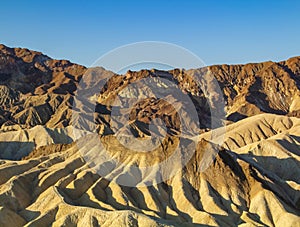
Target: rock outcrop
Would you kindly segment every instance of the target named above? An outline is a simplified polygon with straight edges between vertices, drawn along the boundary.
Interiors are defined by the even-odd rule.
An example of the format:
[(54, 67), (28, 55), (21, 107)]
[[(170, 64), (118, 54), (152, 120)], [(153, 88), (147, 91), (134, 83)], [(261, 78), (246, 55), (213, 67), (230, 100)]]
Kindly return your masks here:
[[(21, 48), (10, 48), (0, 44), (0, 226), (221, 226), (300, 226), (300, 103), (300, 56), (276, 63), (270, 62), (241, 65), (218, 65), (195, 69), (176, 69), (168, 71), (153, 70), (129, 71), (122, 76), (101, 68), (88, 68), (63, 60), (55, 60), (39, 52)], [(170, 157), (179, 146), (178, 163), (166, 163), (164, 171), (172, 173), (169, 178), (150, 184), (138, 184), (144, 179), (152, 180), (151, 176), (160, 176), (162, 169), (155, 166)], [(109, 160), (97, 167), (97, 159), (107, 155), (123, 165), (117, 167)], [(202, 160), (206, 159), (207, 152), (213, 157), (204, 170)], [(134, 148), (144, 147), (155, 148), (149, 152), (139, 152)], [(137, 187), (124, 186), (122, 178), (133, 182)], [(152, 166), (151, 171), (137, 171), (133, 169)], [(185, 164), (180, 168), (191, 147), (193, 151)], [(218, 121), (220, 128), (213, 127), (212, 121)], [(127, 134), (132, 134), (135, 139), (129, 138)], [(225, 116), (219, 119), (215, 116)]]

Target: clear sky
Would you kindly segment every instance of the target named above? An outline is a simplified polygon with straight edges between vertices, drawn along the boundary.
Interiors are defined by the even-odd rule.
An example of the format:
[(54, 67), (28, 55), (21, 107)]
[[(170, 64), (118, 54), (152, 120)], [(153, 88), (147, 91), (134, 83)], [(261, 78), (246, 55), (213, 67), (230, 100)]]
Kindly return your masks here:
[(53, 58), (66, 59), (88, 66), (106, 52), (122, 45), (140, 41), (157, 41), (170, 42), (189, 49), (201, 58), (207, 65), (225, 63), (237, 63), (256, 62), (270, 60), (276, 61), (286, 59), (290, 57), (300, 55), (300, 1), (283, 0), (279, 1), (260, 0), (245, 1), (241, 0), (217, 1), (175, 1), (158, 0), (144, 1), (75, 1), (55, 1), (25, 1), (1, 0), (0, 7), (0, 43), (13, 47), (23, 47), (41, 51)]

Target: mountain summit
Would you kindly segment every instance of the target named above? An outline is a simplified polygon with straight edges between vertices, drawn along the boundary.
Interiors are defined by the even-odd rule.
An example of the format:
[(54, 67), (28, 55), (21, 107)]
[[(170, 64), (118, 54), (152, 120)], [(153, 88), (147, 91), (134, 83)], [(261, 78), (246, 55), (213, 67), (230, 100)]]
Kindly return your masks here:
[[(10, 48), (0, 44), (0, 226), (185, 226), (299, 226), (300, 220), (300, 81), (300, 56), (280, 62), (268, 62), (239, 65), (218, 65), (195, 69), (151, 70), (129, 71), (123, 76), (100, 67), (89, 68), (63, 60), (55, 60), (39, 52), (21, 48)], [(179, 146), (180, 161), (184, 159), (193, 144), (193, 152), (182, 169), (174, 163), (168, 171), (174, 172), (171, 178), (150, 186), (146, 184), (133, 187), (118, 184), (123, 178), (138, 183), (144, 178), (160, 174), (160, 169), (155, 167), (158, 163), (169, 159)], [(185, 103), (176, 101), (178, 94), (183, 94), (190, 98), (200, 123), (198, 125), (188, 112), (179, 117), (179, 110), (186, 108)], [(202, 89), (196, 75), (208, 75), (217, 81), (221, 94), (212, 93), (214, 86), (207, 86), (208, 95)], [(154, 89), (146, 89), (137, 93), (132, 85), (144, 80), (152, 82), (146, 86), (157, 86), (161, 97), (167, 97), (169, 102), (156, 98)], [(123, 164), (118, 169), (110, 159), (98, 166), (108, 175), (102, 175), (95, 171), (96, 161), (106, 153)], [(218, 110), (218, 104), (224, 102), (222, 123), (222, 127), (212, 128), (212, 112)], [(139, 152), (134, 149), (140, 141), (148, 146), (156, 145), (152, 152)], [(201, 165), (207, 151), (215, 157), (205, 170), (201, 172)], [(99, 140), (103, 146), (93, 158), (87, 159), (87, 155), (99, 150)], [(154, 167), (148, 172), (137, 172), (135, 168), (141, 169), (146, 166)], [(155, 118), (164, 122), (163, 128), (153, 125)], [(218, 145), (211, 140), (212, 134), (223, 143)], [(123, 135), (130, 132), (135, 137), (134, 142)], [(168, 92), (178, 87), (180, 93)], [(86, 131), (92, 124), (93, 134)], [(162, 140), (151, 140), (153, 134)]]

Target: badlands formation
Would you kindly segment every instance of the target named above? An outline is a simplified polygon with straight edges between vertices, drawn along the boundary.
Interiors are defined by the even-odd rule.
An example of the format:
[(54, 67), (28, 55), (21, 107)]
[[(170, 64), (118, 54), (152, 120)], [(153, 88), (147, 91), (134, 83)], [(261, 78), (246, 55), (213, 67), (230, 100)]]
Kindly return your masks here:
[[(276, 63), (270, 62), (241, 65), (219, 65), (187, 70), (176, 69), (168, 71), (144, 70), (119, 75), (101, 68), (88, 68), (63, 60), (54, 60), (41, 53), (21, 48), (10, 48), (0, 44), (0, 226), (284, 226), (300, 226), (300, 56)], [(186, 149), (194, 143), (193, 152), (183, 167), (170, 170), (174, 172), (170, 178), (153, 184), (138, 184), (144, 176), (142, 172), (133, 172), (132, 167), (152, 166), (166, 158), (179, 146), (183, 158)], [(109, 154), (123, 163), (125, 167), (118, 170), (118, 174), (107, 177), (99, 174), (84, 155), (98, 146), (100, 140)], [(146, 141), (152, 134), (164, 137), (152, 152), (137, 152), (130, 149), (130, 139), (123, 136), (131, 132), (138, 141)], [(175, 86), (192, 101), (200, 124), (196, 122), (187, 109), (180, 115), (177, 110), (187, 108), (184, 102), (176, 101)], [(138, 92), (129, 85), (144, 79), (152, 83), (144, 92)], [(215, 78), (220, 89), (218, 94), (214, 82), (208, 83), (204, 91), (201, 80), (195, 80), (197, 75), (205, 75), (205, 79)], [(207, 151), (216, 155), (208, 167), (201, 171), (201, 163)], [(168, 97), (169, 102), (155, 98), (155, 92), (151, 89), (151, 85), (161, 87), (161, 96)], [(151, 121), (158, 118), (164, 122), (166, 132), (160, 127), (150, 130)], [(117, 183), (126, 173), (137, 187)], [(221, 127), (213, 127), (213, 122), (222, 121), (211, 113), (217, 113), (224, 116)], [(127, 102), (135, 98), (140, 100), (130, 107)], [(124, 119), (130, 123), (124, 125)]]

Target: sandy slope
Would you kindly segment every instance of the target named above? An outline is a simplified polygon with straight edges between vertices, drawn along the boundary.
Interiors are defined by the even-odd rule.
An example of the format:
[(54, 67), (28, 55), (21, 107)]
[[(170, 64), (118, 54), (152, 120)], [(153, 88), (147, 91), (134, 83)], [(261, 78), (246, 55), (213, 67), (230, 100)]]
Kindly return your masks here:
[[(118, 75), (99, 67), (89, 69), (65, 60), (55, 60), (41, 53), (22, 48), (10, 48), (0, 44), (0, 226), (211, 226), (300, 226), (300, 104), (300, 56), (280, 62), (268, 62), (239, 65), (218, 65), (189, 70), (177, 69), (166, 71), (154, 70), (129, 71), (124, 75)], [(167, 136), (158, 147), (151, 152), (137, 152), (123, 147), (140, 144), (152, 147), (153, 140), (146, 141), (150, 133), (148, 125), (155, 118), (163, 119), (167, 130)], [(116, 183), (124, 179), (137, 184), (144, 178), (150, 182), (153, 176), (159, 177), (160, 172), (155, 164), (171, 156), (178, 146), (182, 149), (178, 163), (169, 161), (161, 168), (167, 173), (175, 173), (171, 178), (153, 186), (125, 187)], [(214, 113), (219, 113), (227, 118), (226, 135), (223, 128), (211, 131), (211, 119), (221, 121)], [(193, 155), (183, 169), (179, 167), (194, 141), (198, 141)], [(189, 97), (199, 119), (199, 126), (186, 102), (177, 98), (185, 95)], [(217, 156), (205, 171), (201, 172), (207, 151)], [(104, 164), (96, 165), (107, 154), (123, 163), (122, 167), (112, 168), (116, 163), (106, 159)], [(129, 85), (137, 83), (146, 79), (148, 88), (137, 90)], [(140, 142), (130, 140), (121, 133), (131, 131)], [(91, 127), (98, 135), (88, 135), (82, 130)], [(167, 103), (155, 96), (158, 87), (161, 96), (168, 98)], [(154, 166), (148, 171), (136, 171), (137, 167)], [(155, 135), (163, 134), (162, 128), (156, 127)], [(99, 134), (104, 147), (99, 147)], [(186, 110), (183, 114), (178, 115), (178, 110)], [(100, 175), (94, 170), (103, 170)], [(142, 100), (135, 103), (136, 97)], [(185, 119), (179, 123), (179, 117)], [(129, 127), (123, 123), (129, 121)]]
[[(263, 114), (246, 119), (228, 126), (225, 138), (225, 146), (228, 150), (212, 144), (205, 140), (200, 141), (194, 155), (184, 169), (180, 171), (171, 179), (155, 186), (134, 188), (126, 187), (108, 181), (97, 174), (89, 167), (78, 151), (75, 143), (57, 153), (42, 157), (36, 152), (35, 157), (21, 161), (11, 161), (3, 160), (0, 166), (0, 217), (0, 224), (7, 225), (12, 223), (16, 226), (21, 226), (26, 223), (32, 226), (60, 225), (97, 226), (109, 226), (113, 225), (126, 226), (197, 225), (210, 226), (299, 226), (300, 218), (299, 144), (299, 119), (269, 114)], [(220, 151), (212, 165), (204, 172), (199, 172), (199, 164), (205, 148)], [(118, 149), (112, 136), (103, 137), (113, 149), (115, 156), (121, 155), (122, 149)], [(129, 166), (137, 161), (133, 158), (127, 159), (122, 160)], [(143, 161), (139, 161), (139, 165), (144, 165)]]

